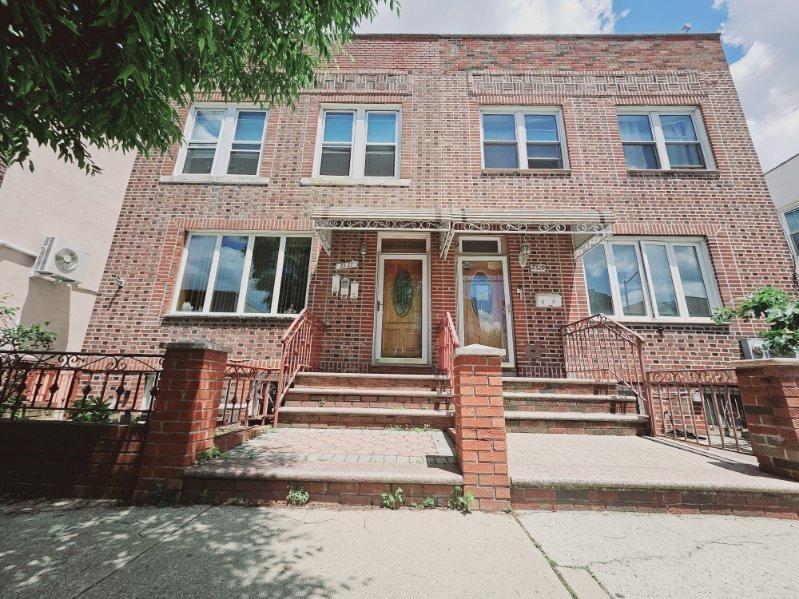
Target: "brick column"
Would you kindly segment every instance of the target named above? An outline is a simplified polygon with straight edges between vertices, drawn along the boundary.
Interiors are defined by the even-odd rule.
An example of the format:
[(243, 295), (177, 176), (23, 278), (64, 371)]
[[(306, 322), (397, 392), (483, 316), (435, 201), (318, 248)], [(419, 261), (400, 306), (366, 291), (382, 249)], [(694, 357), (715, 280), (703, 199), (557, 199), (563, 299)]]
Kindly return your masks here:
[(215, 431), (218, 403), (221, 396), (228, 353), (226, 349), (207, 340), (170, 342), (163, 345), (166, 350), (156, 398), (149, 418), (147, 438), (144, 448), (134, 501), (146, 501), (157, 485), (162, 484), (176, 496), (181, 490), (183, 470), (195, 462), (198, 454), (212, 446)]
[(464, 492), (475, 495), (478, 510), (498, 510), (510, 507), (510, 490), (508, 474), (506, 433), (501, 374), (501, 360), (505, 350), (478, 345), (471, 345), (464, 347), (456, 348), (454, 355), (454, 376), (455, 436), (459, 465), (464, 478)]
[(764, 360), (749, 360), (736, 363), (736, 372), (753, 450), (761, 470), (799, 481), (799, 359), (780, 358)]

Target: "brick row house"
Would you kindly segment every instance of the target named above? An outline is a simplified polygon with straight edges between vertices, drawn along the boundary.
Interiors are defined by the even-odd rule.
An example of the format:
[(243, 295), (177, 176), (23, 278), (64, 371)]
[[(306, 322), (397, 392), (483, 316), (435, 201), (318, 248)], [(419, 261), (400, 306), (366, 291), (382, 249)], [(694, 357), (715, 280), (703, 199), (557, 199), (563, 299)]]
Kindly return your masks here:
[(207, 338), (231, 347), (233, 359), (274, 366), (281, 359), (281, 339), (303, 308), (325, 327), (313, 354), (317, 369), (328, 373), (423, 376), (440, 367), (436, 344), (438, 326), (451, 314), (458, 342), (501, 348), (503, 373), (511, 377), (563, 377), (566, 373), (563, 326), (602, 313), (641, 336), (646, 369), (725, 366), (740, 356), (739, 340), (754, 334), (746, 325), (715, 325), (711, 312), (766, 284), (794, 290), (791, 256), (772, 206), (718, 35), (556, 36), (366, 35), (356, 37), (299, 97), (295, 107), (223, 104), (212, 97), (185, 108), (185, 142), (166, 156), (137, 156), (83, 350), (150, 352), (169, 340)]

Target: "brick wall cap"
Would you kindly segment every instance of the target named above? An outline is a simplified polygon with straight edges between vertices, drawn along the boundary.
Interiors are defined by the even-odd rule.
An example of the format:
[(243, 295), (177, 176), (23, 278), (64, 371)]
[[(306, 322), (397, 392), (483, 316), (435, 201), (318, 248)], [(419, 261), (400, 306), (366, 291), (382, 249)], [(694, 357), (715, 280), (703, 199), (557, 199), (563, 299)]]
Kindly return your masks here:
[(455, 348), (454, 353), (455, 357), (462, 356), (493, 356), (504, 357), (506, 353), (506, 350), (499, 348), (491, 347), (479, 344), (473, 344)]
[(204, 338), (189, 340), (180, 340), (160, 343), (160, 347), (168, 350), (172, 349), (183, 350), (205, 350), (230, 353), (232, 351), (230, 347), (214, 341)]
[(742, 360), (733, 362), (733, 367), (737, 369), (756, 369), (766, 367), (781, 366), (795, 368), (799, 368), (799, 358), (769, 358), (768, 359)]

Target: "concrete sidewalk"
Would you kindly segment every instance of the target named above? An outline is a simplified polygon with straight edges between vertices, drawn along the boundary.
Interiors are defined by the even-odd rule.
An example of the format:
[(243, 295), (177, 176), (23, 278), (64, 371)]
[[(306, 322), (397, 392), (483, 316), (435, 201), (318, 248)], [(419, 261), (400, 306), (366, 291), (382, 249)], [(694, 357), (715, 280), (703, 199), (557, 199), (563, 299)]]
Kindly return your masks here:
[(699, 597), (726, 599), (730, 597), (775, 598), (799, 597), (799, 522), (766, 518), (574, 511), (463, 515), (447, 510), (434, 511), (306, 508), (288, 509), (195, 506), (170, 508), (118, 507), (108, 504), (67, 501), (0, 505), (0, 597), (66, 598), (77, 597), (218, 598), (293, 597), (515, 597), (578, 598)]
[(512, 515), (462, 514), (445, 510), (426, 511), (363, 509), (280, 509), (196, 506), (171, 508), (74, 507), (81, 504), (64, 502), (62, 506), (47, 503), (25, 508), (23, 504), (0, 507), (0, 597), (58, 598), (79, 597), (167, 597), (171, 598), (268, 597), (526, 597), (569, 598), (569, 594), (547, 562)]

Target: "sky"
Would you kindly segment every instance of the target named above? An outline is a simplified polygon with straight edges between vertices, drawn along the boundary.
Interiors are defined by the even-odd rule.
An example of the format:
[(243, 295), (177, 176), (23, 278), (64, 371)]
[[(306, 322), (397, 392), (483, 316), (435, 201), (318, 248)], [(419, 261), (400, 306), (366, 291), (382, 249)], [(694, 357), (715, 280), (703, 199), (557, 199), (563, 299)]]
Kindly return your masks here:
[(400, 18), (383, 5), (374, 21), (361, 24), (359, 32), (452, 33), (662, 33), (679, 32), (683, 24), (690, 23), (692, 32), (721, 32), (726, 54), (762, 166), (766, 171), (799, 152), (799, 0), (400, 0)]

